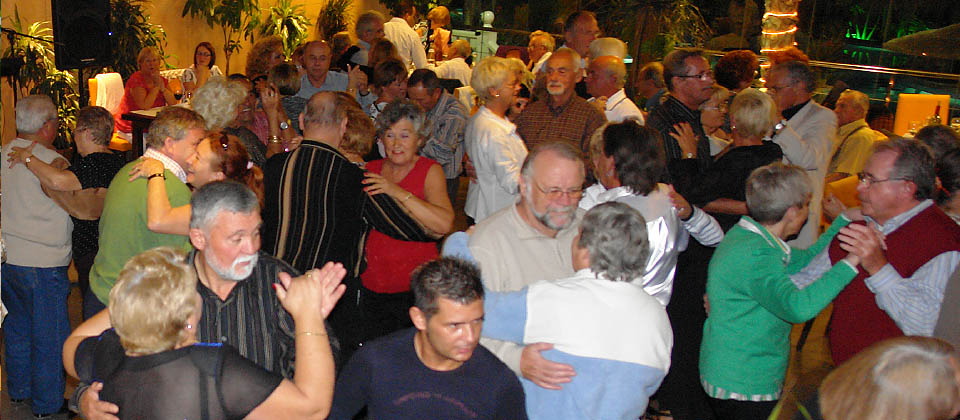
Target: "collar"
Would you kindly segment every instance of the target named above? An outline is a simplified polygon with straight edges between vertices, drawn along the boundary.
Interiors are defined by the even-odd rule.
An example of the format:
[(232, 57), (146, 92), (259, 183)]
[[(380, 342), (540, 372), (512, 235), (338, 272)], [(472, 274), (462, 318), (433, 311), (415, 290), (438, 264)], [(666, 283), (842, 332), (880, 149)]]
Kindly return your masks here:
[(403, 23), (406, 27), (410, 28), (410, 26), (408, 22), (404, 19), (399, 17), (393, 17), (389, 22), (396, 22)]
[(634, 195), (631, 189), (625, 186), (616, 187), (611, 189), (605, 189), (601, 183), (597, 183), (602, 190), (597, 197), (597, 202), (601, 203), (613, 201), (619, 198)]
[(504, 129), (511, 133), (516, 131), (516, 125), (504, 118), (499, 117), (487, 108), (485, 106), (481, 106), (478, 112), (484, 118), (500, 126)]
[(182, 167), (175, 161), (163, 153), (151, 147), (144, 152), (143, 156), (149, 158), (155, 159), (163, 163), (165, 169), (173, 173), (181, 182), (186, 183), (186, 173)]
[(434, 117), (441, 114), (447, 110), (451, 105), (452, 101), (458, 101), (454, 96), (442, 89), (440, 97), (435, 105), (431, 109), (426, 111), (426, 115), (428, 120), (433, 121)]
[(606, 110), (609, 111), (613, 110), (623, 102), (628, 99), (623, 88), (622, 88), (612, 95), (608, 97), (606, 104)]
[(763, 226), (748, 216), (743, 216), (737, 223), (740, 227), (748, 231), (759, 235), (772, 247), (778, 247), (785, 255), (783, 260), (785, 264), (789, 262), (791, 253), (791, 249), (789, 245), (781, 239), (772, 234)]
[(850, 134), (855, 130), (868, 125), (864, 118), (856, 120), (839, 127), (838, 130), (838, 136), (842, 138)]
[(545, 104), (550, 112), (554, 114), (554, 116), (558, 116), (563, 113), (578, 96), (574, 90), (571, 95), (567, 102), (563, 104), (556, 107), (552, 106), (552, 96), (546, 98)]
[[(883, 224), (880, 228), (881, 232), (885, 234), (889, 234), (900, 227), (919, 213), (932, 205), (934, 203), (930, 198), (922, 201), (910, 209), (892, 218)], [(868, 216), (863, 216), (871, 222), (875, 223), (877, 222)]]
[(793, 106), (786, 109), (782, 111), (782, 115), (784, 119), (789, 120), (799, 112), (802, 108), (808, 104), (812, 100), (808, 100), (804, 102)]
[[(561, 230), (553, 237), (546, 236), (532, 226), (531, 226), (520, 216), (518, 207), (519, 201), (516, 201), (511, 208), (511, 217), (514, 218), (514, 224), (520, 227), (519, 231), (517, 233), (517, 238), (521, 240), (536, 239), (556, 240), (565, 232), (571, 229), (579, 229), (579, 222), (572, 223), (567, 227)], [(582, 211), (578, 209), (577, 211)]]

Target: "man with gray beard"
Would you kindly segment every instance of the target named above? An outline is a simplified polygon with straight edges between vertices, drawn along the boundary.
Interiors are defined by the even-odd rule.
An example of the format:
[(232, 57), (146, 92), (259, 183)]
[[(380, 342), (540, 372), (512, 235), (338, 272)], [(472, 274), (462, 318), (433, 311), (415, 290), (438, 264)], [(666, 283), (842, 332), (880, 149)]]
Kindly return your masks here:
[[(559, 279), (571, 277), (575, 272), (571, 256), (572, 241), (577, 234), (583, 211), (578, 209), (585, 173), (585, 169), (579, 151), (567, 142), (542, 143), (528, 155), (523, 163), (519, 185), (521, 199), (516, 203), (495, 213), (477, 224), (472, 234), (455, 233), (446, 241), (444, 255), (457, 255), (474, 260), (480, 265), (485, 289), (497, 292), (515, 291), (542, 279)], [(481, 344), (498, 356), (512, 370), (540, 386), (549, 389), (558, 389), (576, 374), (571, 366), (545, 360), (539, 352), (551, 349), (552, 343), (535, 343), (524, 346), (518, 344), (489, 339), (481, 339)]]
[[(197, 290), (201, 297), (203, 309), (197, 328), (197, 338), (199, 342), (228, 344), (236, 348), (241, 355), (267, 370), (292, 379), (294, 371), (295, 331), (293, 319), (280, 303), (273, 285), (279, 282), (278, 276), (282, 271), (295, 278), (301, 274), (288, 264), (260, 250), (260, 207), (256, 195), (244, 185), (230, 181), (208, 183), (196, 191), (191, 198), (191, 216), (189, 238), (195, 250), (187, 258), (197, 271)], [(115, 413), (117, 408), (113, 404), (97, 401), (100, 384), (80, 396), (80, 409), (87, 418), (114, 418), (108, 413)], [(339, 345), (328, 326), (328, 332), (335, 361), (339, 354)]]

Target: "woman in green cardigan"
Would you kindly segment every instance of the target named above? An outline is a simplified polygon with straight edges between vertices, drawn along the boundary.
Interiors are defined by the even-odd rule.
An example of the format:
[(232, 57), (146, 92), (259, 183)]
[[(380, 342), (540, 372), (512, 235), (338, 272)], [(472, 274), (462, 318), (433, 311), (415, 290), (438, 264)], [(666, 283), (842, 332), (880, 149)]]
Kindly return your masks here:
[(816, 316), (856, 275), (859, 258), (852, 253), (825, 273), (818, 280), (801, 290), (790, 279), (790, 275), (799, 271), (827, 246), (840, 229), (850, 223), (853, 212), (837, 218), (831, 227), (809, 249), (791, 249), (784, 240), (800, 231), (807, 219), (812, 187), (807, 172), (795, 166), (774, 163), (754, 170), (746, 182), (746, 197), (749, 216), (745, 216), (728, 232), (709, 263), (707, 289), (711, 309), (705, 325), (700, 357), (701, 380), (719, 419), (766, 419), (779, 399), (788, 363), (790, 324), (803, 322)]

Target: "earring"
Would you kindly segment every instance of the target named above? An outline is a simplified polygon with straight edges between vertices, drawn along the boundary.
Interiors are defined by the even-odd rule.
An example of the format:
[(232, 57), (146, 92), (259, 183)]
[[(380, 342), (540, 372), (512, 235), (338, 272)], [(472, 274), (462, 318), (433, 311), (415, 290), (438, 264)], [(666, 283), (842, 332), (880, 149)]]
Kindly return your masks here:
[(186, 330), (187, 328), (188, 330), (193, 329), (193, 325), (191, 324), (187, 324), (186, 326)]
[(500, 97), (500, 94), (498, 93), (493, 96), (497, 97)]

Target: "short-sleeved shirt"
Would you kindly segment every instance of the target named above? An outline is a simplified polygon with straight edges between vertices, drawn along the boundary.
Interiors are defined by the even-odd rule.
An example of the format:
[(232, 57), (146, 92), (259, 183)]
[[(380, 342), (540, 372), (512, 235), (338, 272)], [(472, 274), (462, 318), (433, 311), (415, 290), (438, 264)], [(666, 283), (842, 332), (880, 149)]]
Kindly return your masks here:
[[(107, 188), (114, 177), (125, 164), (123, 157), (109, 152), (100, 152), (81, 157), (78, 164), (69, 168), (76, 176), (80, 183), (82, 189), (95, 188)], [(74, 255), (85, 255), (96, 253), (99, 248), (99, 234), (98, 230), (99, 220), (84, 220), (73, 218), (74, 228), (72, 235)]]
[[(114, 115), (117, 131), (128, 133), (132, 131), (132, 122), (122, 119), (122, 114), (141, 109), (137, 104), (133, 96), (133, 89), (138, 87), (145, 88), (145, 83), (146, 79), (141, 71), (137, 71), (130, 76), (125, 85), (124, 94), (118, 112)], [(157, 94), (156, 98), (150, 107), (152, 108), (167, 105), (165, 97), (162, 92)], [(161, 77), (164, 87), (168, 86), (167, 79)]]
[(243, 418), (267, 399), (283, 380), (282, 376), (267, 371), (241, 356), (233, 347), (218, 344), (202, 343), (149, 355), (133, 357), (125, 355), (116, 332), (112, 328), (99, 336), (85, 339), (78, 347), (75, 359), (78, 374), (84, 382), (99, 381), (105, 383), (100, 395), (101, 400), (117, 404), (119, 408), (117, 415), (120, 419), (192, 419), (209, 418), (236, 419)]

